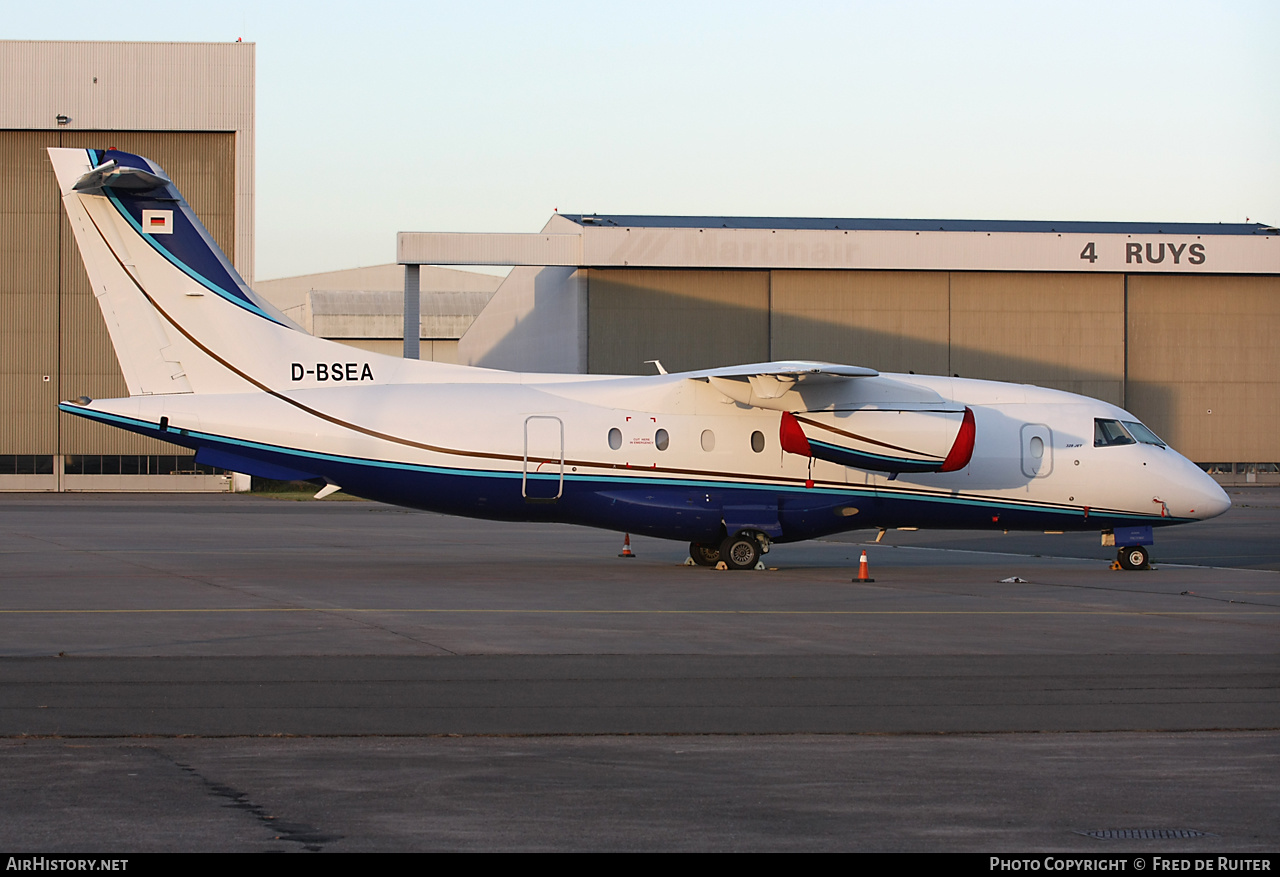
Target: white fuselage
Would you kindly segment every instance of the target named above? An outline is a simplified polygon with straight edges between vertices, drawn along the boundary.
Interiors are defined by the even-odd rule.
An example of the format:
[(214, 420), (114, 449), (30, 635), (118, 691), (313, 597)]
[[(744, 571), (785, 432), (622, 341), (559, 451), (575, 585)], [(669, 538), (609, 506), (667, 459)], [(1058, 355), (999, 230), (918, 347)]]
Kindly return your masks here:
[[(416, 472), (451, 473), (463, 479), (444, 491), (492, 481), (506, 482), (505, 498), (489, 500), (496, 517), (520, 517), (516, 500), (563, 498), (581, 488), (597, 492), (633, 489), (706, 490), (735, 494), (732, 503), (803, 503), (805, 494), (824, 497), (816, 505), (859, 510), (832, 521), (800, 528), (795, 536), (873, 526), (987, 526), (1005, 529), (1100, 529), (1117, 517), (1156, 524), (1214, 517), (1230, 503), (1215, 482), (1171, 448), (1136, 443), (1120, 447), (1094, 447), (1094, 418), (1135, 419), (1119, 408), (1087, 397), (1025, 385), (910, 375), (890, 375), (847, 382), (866, 394), (878, 381), (910, 385), (972, 409), (977, 426), (972, 459), (961, 471), (890, 475), (784, 453), (778, 439), (779, 412), (733, 402), (708, 383), (680, 376), (622, 377), (519, 375), (517, 384), (495, 381), (487, 371), (482, 381), (363, 386), (359, 383), (266, 393), (141, 397), (111, 402), (111, 412), (156, 424), (165, 416), (170, 427), (283, 461), (353, 492), (381, 498), (386, 494), (384, 477), (364, 485), (349, 461), (361, 461), (378, 475), (390, 467)], [(458, 511), (458, 497), (421, 495), (408, 504)], [(825, 411), (808, 411), (808, 417), (840, 418), (836, 401)], [(529, 517), (557, 519), (552, 509), (536, 508)], [(1040, 456), (1031, 456), (1031, 439), (1041, 438)], [(656, 439), (659, 429), (667, 434), (664, 448)]]

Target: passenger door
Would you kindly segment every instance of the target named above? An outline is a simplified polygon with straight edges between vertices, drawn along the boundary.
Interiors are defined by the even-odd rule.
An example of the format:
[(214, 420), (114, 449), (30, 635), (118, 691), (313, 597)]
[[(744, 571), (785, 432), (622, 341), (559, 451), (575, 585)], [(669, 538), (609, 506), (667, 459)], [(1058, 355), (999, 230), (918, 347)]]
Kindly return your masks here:
[(558, 417), (546, 415), (533, 415), (526, 418), (524, 424), (524, 448), (522, 482), (522, 495), (526, 502), (555, 502), (563, 495), (564, 473), (564, 424)]

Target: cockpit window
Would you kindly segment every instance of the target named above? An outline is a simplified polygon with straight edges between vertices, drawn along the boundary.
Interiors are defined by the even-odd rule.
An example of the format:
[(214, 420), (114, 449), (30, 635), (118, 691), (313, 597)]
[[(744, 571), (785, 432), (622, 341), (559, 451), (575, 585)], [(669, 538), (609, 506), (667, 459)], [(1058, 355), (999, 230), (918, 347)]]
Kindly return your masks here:
[(1139, 442), (1147, 444), (1152, 444), (1161, 447), (1166, 447), (1166, 445), (1157, 435), (1144, 425), (1139, 422), (1133, 421), (1126, 421), (1122, 423), (1131, 436)]
[(1135, 444), (1135, 442), (1166, 447), (1166, 445), (1157, 435), (1144, 425), (1136, 421), (1124, 421), (1096, 418), (1094, 447), (1106, 447)]
[(1119, 421), (1115, 420), (1096, 418), (1095, 423), (1095, 432), (1094, 447), (1105, 447), (1134, 444), (1134, 440)]

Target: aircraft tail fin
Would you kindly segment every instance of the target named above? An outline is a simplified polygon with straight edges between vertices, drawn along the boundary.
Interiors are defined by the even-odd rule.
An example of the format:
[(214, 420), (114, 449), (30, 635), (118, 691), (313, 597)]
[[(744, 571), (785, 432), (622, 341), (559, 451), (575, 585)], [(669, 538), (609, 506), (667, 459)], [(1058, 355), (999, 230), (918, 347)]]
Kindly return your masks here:
[[(147, 158), (115, 150), (50, 148), (50, 154), (64, 204), (96, 298), (100, 306), (131, 395), (243, 392), (288, 381), (293, 363), (332, 362), (336, 343), (310, 336), (247, 286), (163, 170)], [(397, 370), (387, 366), (376, 370), (384, 375)]]

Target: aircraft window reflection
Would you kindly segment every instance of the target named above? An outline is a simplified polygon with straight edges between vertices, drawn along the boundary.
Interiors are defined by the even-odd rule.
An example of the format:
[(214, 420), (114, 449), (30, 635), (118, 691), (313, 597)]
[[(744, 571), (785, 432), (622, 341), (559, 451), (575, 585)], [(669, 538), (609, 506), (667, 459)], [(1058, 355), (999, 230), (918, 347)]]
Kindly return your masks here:
[(617, 427), (609, 429), (608, 438), (609, 447), (614, 450), (620, 449), (622, 442), (622, 435), (620, 430)]
[(658, 429), (655, 435), (655, 445), (659, 451), (665, 451), (669, 445), (669, 437), (668, 432), (664, 429)]
[(765, 446), (765, 439), (763, 433), (759, 431), (754, 431), (751, 436), (751, 446), (753, 451), (757, 453), (762, 452)]
[(1094, 447), (1107, 447), (1134, 444), (1135, 442), (1119, 421), (1099, 418), (1095, 420), (1095, 434)]
[(1138, 422), (1130, 421), (1126, 421), (1122, 423), (1132, 437), (1142, 443), (1151, 444), (1166, 448), (1166, 445), (1157, 435), (1144, 425)]

